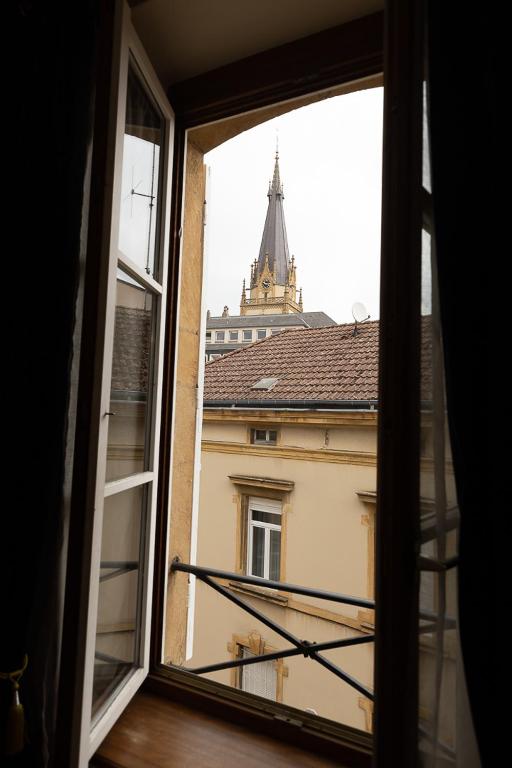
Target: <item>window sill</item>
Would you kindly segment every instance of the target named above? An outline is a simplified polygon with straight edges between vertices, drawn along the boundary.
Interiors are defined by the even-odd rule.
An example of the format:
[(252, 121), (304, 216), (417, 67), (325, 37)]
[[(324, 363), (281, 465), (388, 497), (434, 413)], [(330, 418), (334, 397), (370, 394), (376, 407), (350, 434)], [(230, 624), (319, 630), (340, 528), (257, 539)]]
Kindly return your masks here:
[(296, 768), (300, 765), (309, 768), (367, 768), (371, 767), (372, 737), (366, 733), (249, 695), (208, 680), (161, 666), (157, 673), (151, 674), (103, 742), (90, 764), (98, 768), (138, 768), (149, 765), (159, 768), (188, 765), (194, 762), (204, 768), (228, 768), (242, 764), (247, 768), (255, 768), (265, 764), (283, 768)]
[(272, 589), (265, 587), (259, 587), (252, 585), (246, 585), (236, 582), (228, 582), (228, 586), (230, 590), (244, 594), (249, 596), (253, 596), (279, 605), (285, 608), (288, 604), (288, 597), (279, 593)]

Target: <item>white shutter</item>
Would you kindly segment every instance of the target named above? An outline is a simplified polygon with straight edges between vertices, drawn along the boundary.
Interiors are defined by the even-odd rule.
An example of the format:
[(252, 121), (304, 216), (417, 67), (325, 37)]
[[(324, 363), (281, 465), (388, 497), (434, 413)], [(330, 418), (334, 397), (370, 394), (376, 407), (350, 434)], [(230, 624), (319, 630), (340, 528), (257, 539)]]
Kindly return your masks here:
[[(267, 661), (242, 667), (242, 690), (257, 695), (276, 701), (277, 689), (277, 673), (275, 661)], [(243, 647), (242, 652), (242, 658), (251, 658), (255, 656), (249, 649)]]

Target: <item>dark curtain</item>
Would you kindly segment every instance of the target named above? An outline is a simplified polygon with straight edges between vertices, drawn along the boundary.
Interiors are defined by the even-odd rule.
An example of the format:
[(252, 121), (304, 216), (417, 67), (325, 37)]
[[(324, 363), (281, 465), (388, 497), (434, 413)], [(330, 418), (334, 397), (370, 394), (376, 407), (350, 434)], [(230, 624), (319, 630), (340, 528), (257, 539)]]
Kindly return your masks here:
[(498, 679), (497, 660), (502, 652), (490, 630), (495, 618), (493, 598), (495, 593), (494, 550), (495, 511), (489, 505), (490, 482), (486, 455), (489, 445), (487, 430), (492, 405), (486, 351), (488, 338), (494, 335), (492, 297), (494, 286), (489, 286), (487, 277), (499, 275), (496, 265), (499, 261), (495, 221), (499, 139), (497, 130), (495, 76), (493, 53), (496, 44), (484, 5), (472, 10), (468, 6), (432, 1), (427, 3), (428, 73), (433, 205), (449, 426), (460, 513), (459, 568), (459, 614), (461, 647), (472, 715), (483, 766), (491, 765), (491, 742), (485, 727), (486, 716), (493, 701), (492, 681)]
[[(0, 639), (0, 672), (19, 668), (26, 653), (29, 665), (21, 681), (21, 698), (26, 714), (26, 745), (21, 755), (0, 758), (1, 765), (40, 767), (48, 764), (55, 740), (69, 492), (73, 450), (73, 420), (77, 350), (76, 326), (80, 313), (80, 288), (86, 238), (87, 210), (87, 173), (92, 141), (93, 91), (92, 87), (98, 4), (95, 0), (67, 3), (20, 2), (11, 5), (11, 16), (4, 30), (10, 45), (10, 64), (5, 76), (3, 178), (8, 235), (4, 236), (3, 298), (7, 308), (7, 343), (4, 347), (4, 476), (0, 573), (2, 615)], [(0, 752), (2, 756), (6, 709), (12, 695), (9, 683), (0, 682)]]

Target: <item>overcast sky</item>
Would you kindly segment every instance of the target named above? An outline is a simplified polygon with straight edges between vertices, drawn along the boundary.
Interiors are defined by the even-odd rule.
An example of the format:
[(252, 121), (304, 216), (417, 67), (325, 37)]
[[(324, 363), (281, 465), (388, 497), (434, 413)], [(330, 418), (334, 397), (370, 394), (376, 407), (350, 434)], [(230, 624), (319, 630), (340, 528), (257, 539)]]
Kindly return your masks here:
[(303, 287), (304, 311), (324, 311), (339, 323), (352, 321), (351, 307), (356, 302), (364, 302), (373, 320), (379, 317), (379, 274), (382, 146), (382, 88), (376, 88), (334, 98), (296, 110), (243, 133), (207, 154), (204, 160), (210, 168), (210, 186), (207, 227), (206, 305), (214, 316), (220, 315), (225, 304), (233, 315), (238, 314), (243, 277), (249, 282), (251, 262), (258, 257), (268, 202), (266, 195), (273, 171), (276, 140), (278, 134), (281, 180), (284, 185), (284, 207), (290, 253), (296, 257), (298, 287)]

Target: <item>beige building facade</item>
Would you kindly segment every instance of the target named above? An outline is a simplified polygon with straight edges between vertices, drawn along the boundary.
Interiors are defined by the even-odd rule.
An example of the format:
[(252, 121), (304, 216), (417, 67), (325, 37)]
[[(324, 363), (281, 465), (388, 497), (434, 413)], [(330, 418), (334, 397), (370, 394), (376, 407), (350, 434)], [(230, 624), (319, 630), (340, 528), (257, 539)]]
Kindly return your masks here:
[[(271, 510), (279, 526), (279, 553), (272, 553), (271, 569), (275, 580), (372, 600), (373, 595), (376, 447), (376, 412), (343, 412), (311, 410), (294, 413), (277, 409), (221, 409), (205, 409), (203, 423), (198, 548), (198, 565), (251, 575), (258, 567), (251, 542), (254, 510)], [(238, 669), (210, 673), (213, 679), (366, 731), (371, 729), (371, 704), (369, 699), (311, 659), (297, 656)], [(263, 577), (261, 587), (224, 581), (227, 587), (294, 635), (315, 643), (373, 634), (373, 610), (265, 588)], [(192, 668), (223, 660), (284, 649), (290, 643), (199, 581), (196, 586), (193, 653), (185, 665)], [(373, 647), (371, 643), (326, 652), (326, 657), (370, 690), (373, 686)], [(255, 442), (255, 435), (275, 436), (275, 442)]]
[[(216, 681), (361, 730), (371, 731), (373, 675), (373, 623), (376, 472), (378, 323), (369, 323), (354, 336), (352, 325), (286, 330), (206, 365), (197, 529), (197, 565), (227, 572), (220, 584), (298, 639), (317, 644), (358, 637), (362, 644), (326, 650), (322, 656), (356, 683), (355, 687), (313, 659), (299, 655), (205, 674)], [(199, 580), (190, 588), (187, 638), (174, 650), (178, 665), (193, 670), (216, 663), (293, 648), (291, 642)], [(285, 586), (264, 586), (267, 580), (355, 598), (355, 604), (288, 592)], [(242, 584), (228, 574), (255, 577), (256, 583)]]

